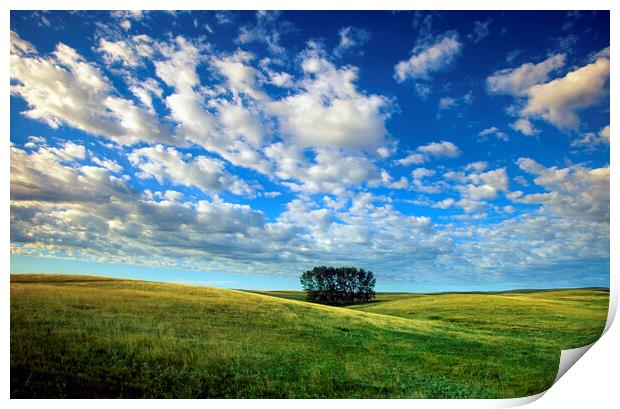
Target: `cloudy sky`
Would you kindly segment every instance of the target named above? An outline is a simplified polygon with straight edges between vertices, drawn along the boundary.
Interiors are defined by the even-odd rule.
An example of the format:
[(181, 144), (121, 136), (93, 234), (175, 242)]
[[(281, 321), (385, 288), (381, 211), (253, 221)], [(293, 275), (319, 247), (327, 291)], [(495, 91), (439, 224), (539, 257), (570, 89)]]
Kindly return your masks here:
[(296, 288), (301, 271), (319, 264), (352, 265), (375, 271), (379, 289), (418, 291), (609, 285), (609, 12), (600, 12), (90, 12), (20, 12), (11, 12), (11, 271), (80, 272), (210, 284), (238, 288)]

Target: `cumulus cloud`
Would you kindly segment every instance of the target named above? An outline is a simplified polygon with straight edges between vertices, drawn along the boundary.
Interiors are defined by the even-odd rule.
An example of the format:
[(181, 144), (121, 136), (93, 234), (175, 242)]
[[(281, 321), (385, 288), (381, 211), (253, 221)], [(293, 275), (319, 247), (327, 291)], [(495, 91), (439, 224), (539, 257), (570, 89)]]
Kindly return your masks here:
[(501, 70), (487, 78), (487, 89), (490, 94), (504, 94), (511, 95), (517, 98), (517, 104), (508, 110), (520, 117), (510, 125), (515, 130), (527, 135), (533, 135), (539, 132), (532, 123), (530, 119), (542, 119), (563, 130), (578, 131), (580, 124), (579, 111), (593, 106), (600, 101), (608, 94), (608, 84), (610, 64), (608, 51), (603, 50), (592, 57), (594, 61), (584, 66), (577, 68), (561, 77), (550, 80), (550, 74), (565, 66), (566, 54), (557, 54), (538, 64), (527, 63), (517, 68)]
[(520, 118), (509, 125), (514, 130), (519, 132), (527, 136), (532, 136), (537, 134), (540, 132), (531, 122), (528, 118)]
[(461, 199), (456, 203), (467, 212), (477, 212), (482, 210), (485, 206), (484, 201), (495, 199), (500, 191), (506, 192), (508, 188), (508, 180), (505, 168), (501, 168), (481, 173), (475, 172), (470, 173), (466, 177), (471, 183), (456, 187), (461, 194)]
[(605, 167), (589, 169), (579, 165), (563, 168), (554, 167), (547, 168), (530, 158), (520, 158), (517, 162), (518, 166), (525, 172), (535, 175), (534, 183), (546, 189), (545, 193), (524, 194), (514, 200), (520, 203), (540, 204), (553, 215), (580, 220), (604, 223), (609, 224), (610, 193), (609, 189), (610, 171), (609, 166)]
[(289, 88), (294, 85), (293, 78), (291, 74), (284, 72), (277, 72), (269, 71), (268, 73), (270, 78), (270, 82), (275, 85), (282, 88)]
[(253, 195), (253, 191), (246, 182), (231, 174), (225, 170), (225, 166), (222, 161), (204, 156), (193, 157), (184, 154), (172, 147), (165, 147), (161, 145), (137, 149), (131, 152), (128, 157), (132, 165), (140, 169), (138, 176), (144, 178), (153, 177), (161, 183), (168, 179), (173, 185), (195, 186), (207, 193), (211, 193), (228, 190), (237, 195)]
[(610, 62), (608, 58), (599, 58), (595, 62), (570, 72), (564, 76), (544, 84), (535, 85), (527, 91), (527, 101), (521, 112), (522, 115), (527, 116), (541, 117), (561, 129), (575, 129), (581, 124), (577, 111), (591, 106), (598, 102), (608, 92), (606, 88), (609, 76)]
[(172, 138), (166, 128), (153, 113), (136, 106), (132, 101), (115, 96), (115, 91), (109, 81), (95, 65), (89, 63), (72, 48), (60, 42), (51, 56), (45, 57), (39, 56), (32, 48), (27, 55), (21, 51), (20, 45), (13, 46), (17, 51), (10, 55), (11, 73), (11, 94), (21, 96), (27, 103), (30, 109), (22, 113), (30, 118), (43, 121), (53, 128), (65, 124), (95, 135), (101, 135), (121, 144), (130, 145), (142, 141), (155, 142), (153, 141), (171, 142)]
[(15, 32), (11, 30), (10, 33), (10, 50), (11, 54), (20, 55), (31, 53), (36, 53), (36, 48), (29, 42), (23, 39)]
[(421, 192), (433, 194), (441, 192), (445, 185), (440, 181), (434, 181), (429, 184), (424, 180), (435, 175), (437, 171), (427, 168), (421, 167), (415, 169), (411, 172), (412, 180), (412, 189), (416, 191)]
[(204, 254), (206, 260), (213, 260), (236, 251), (246, 251), (253, 246), (250, 240), (241, 240), (251, 230), (264, 228), (264, 216), (248, 206), (226, 203), (218, 199), (181, 202), (182, 196), (177, 192), (168, 190), (160, 194), (144, 191), (142, 195), (134, 191), (126, 181), (111, 174), (109, 169), (81, 164), (76, 162), (65, 163), (63, 151), (75, 154), (75, 147), (52, 148), (48, 146), (41, 146), (30, 153), (17, 148), (11, 148), (11, 234), (13, 243), (20, 243), (16, 251), (81, 254), (83, 258), (102, 261), (122, 261), (133, 263), (156, 264), (161, 261), (173, 265)]
[(100, 167), (82, 165), (75, 163), (63, 163), (68, 161), (73, 162), (85, 158), (86, 150), (83, 146), (68, 142), (60, 148), (55, 148), (44, 145), (39, 147), (31, 153), (15, 147), (11, 148), (11, 200), (24, 201), (34, 201), (60, 203), (69, 202), (107, 202), (111, 197), (126, 198), (132, 190), (125, 181), (108, 173), (107, 169)]
[(471, 163), (463, 167), (463, 171), (451, 171), (444, 173), (443, 178), (455, 183), (450, 187), (460, 193), (461, 197), (455, 204), (460, 207), (467, 213), (474, 213), (483, 211), (487, 205), (486, 202), (497, 198), (500, 192), (508, 194), (508, 176), (506, 168), (499, 168), (491, 170), (485, 170), (489, 167), (487, 162), (480, 161)]
[(499, 140), (504, 141), (508, 141), (509, 139), (508, 135), (507, 134), (496, 127), (488, 127), (490, 128), (486, 128), (478, 133), (479, 140), (484, 141), (482, 140), (486, 140), (489, 136), (492, 136)]
[(425, 80), (429, 79), (431, 73), (444, 69), (451, 64), (460, 53), (462, 48), (462, 44), (459, 40), (457, 33), (449, 32), (438, 38), (435, 42), (422, 46), (417, 46), (412, 50), (412, 54), (409, 59), (397, 63), (394, 68), (395, 72), (394, 76), (397, 82), (404, 82), (407, 80)]
[(99, 46), (98, 51), (103, 54), (105, 63), (109, 65), (119, 64), (126, 67), (135, 68), (142, 64), (144, 59), (152, 57), (155, 52), (152, 45), (152, 40), (149, 36), (143, 35), (137, 35), (128, 40), (109, 41), (102, 37), (99, 41)]
[(598, 133), (592, 132), (587, 132), (571, 142), (571, 147), (583, 148), (588, 151), (592, 151), (596, 149), (599, 145), (610, 145), (610, 130), (609, 125), (601, 129)]
[(343, 155), (336, 151), (318, 149), (313, 161), (308, 161), (304, 155), (294, 146), (287, 146), (281, 143), (275, 143), (265, 148), (265, 154), (276, 164), (275, 175), (279, 178), (285, 180), (292, 180), (293, 182), (284, 182), (285, 185), (294, 190), (308, 193), (331, 192), (335, 194), (343, 194), (347, 188), (358, 187), (365, 183), (381, 182), (381, 175), (375, 164), (369, 159), (363, 156)]
[(97, 157), (93, 157), (92, 160), (93, 162), (101, 167), (105, 168), (112, 172), (117, 173), (119, 173), (123, 171), (123, 167), (120, 165), (114, 160), (110, 159), (102, 159)]
[(525, 95), (532, 86), (545, 82), (549, 80), (549, 74), (565, 66), (566, 54), (557, 54), (537, 64), (529, 63), (524, 64), (517, 68), (505, 69), (496, 72), (487, 78), (486, 83), (488, 92), (492, 94)]
[[(367, 193), (352, 197), (350, 203), (339, 211), (317, 208), (315, 203), (298, 199), (289, 202), (286, 210), (274, 222), (266, 223), (263, 214), (246, 205), (226, 203), (217, 198), (195, 202), (183, 201), (183, 195), (176, 191), (152, 192), (148, 190), (139, 195), (126, 187), (126, 183), (111, 176), (107, 169), (63, 165), (57, 156), (45, 149), (31, 154), (15, 148), (12, 154), (12, 229), (13, 251), (22, 254), (71, 254), (84, 259), (198, 268), (224, 268), (232, 272), (244, 272), (250, 262), (261, 262), (263, 273), (290, 271), (292, 275), (310, 260), (328, 260), (333, 257), (343, 261), (355, 258), (356, 248), (360, 250), (367, 247), (392, 249), (397, 254), (435, 255), (437, 243), (429, 237), (433, 225), (428, 217), (405, 216), (389, 205), (376, 205), (378, 199)], [(54, 173), (41, 173), (39, 169), (52, 167)]]
[(433, 142), (419, 147), (413, 152), (407, 155), (407, 156), (396, 161), (397, 164), (405, 166), (413, 164), (422, 164), (434, 158), (440, 158), (444, 157), (449, 158), (455, 158), (461, 155), (461, 151), (457, 146), (451, 142), (445, 141), (441, 141), (439, 142)]
[(436, 208), (445, 209), (446, 209), (452, 206), (455, 202), (456, 201), (452, 198), (447, 198), (445, 199), (440, 201), (433, 204), (432, 207)]
[(182, 36), (177, 36), (174, 41), (168, 44), (160, 44), (161, 52), (165, 58), (164, 60), (159, 60), (154, 63), (157, 75), (167, 84), (180, 92), (189, 92), (200, 83), (199, 77), (196, 71), (196, 67), (204, 60), (201, 54), (201, 48), (193, 42), (188, 40)]
[(603, 141), (605, 141), (608, 145), (610, 142), (610, 127), (611, 126), (607, 125), (599, 132), (599, 135)]
[(256, 99), (263, 99), (267, 97), (257, 88), (258, 79), (261, 74), (254, 68), (247, 64), (254, 58), (252, 54), (244, 51), (238, 51), (230, 56), (213, 58), (212, 63), (227, 80), (228, 85), (233, 92), (242, 92)]
[[(478, 280), (499, 274), (511, 277), (555, 266), (571, 272), (563, 263), (577, 262), (588, 248), (588, 257), (608, 258), (608, 243), (600, 238), (608, 237), (608, 168), (590, 169), (579, 166), (570, 169), (546, 168), (533, 160), (521, 159), (518, 166), (536, 176), (536, 183), (553, 195), (511, 195), (521, 205), (538, 205), (553, 212), (550, 218), (535, 212), (494, 223), (436, 226), (429, 217), (402, 214), (383, 198), (364, 191), (344, 199), (336, 206), (322, 208), (313, 200), (293, 199), (273, 222), (266, 222), (262, 214), (248, 206), (222, 202), (218, 199), (189, 202), (179, 192), (171, 191), (135, 193), (124, 181), (114, 178), (104, 167), (94, 171), (80, 164), (64, 164), (58, 154), (45, 147), (31, 153), (13, 148), (11, 162), (11, 234), (14, 252), (22, 254), (71, 254), (84, 259), (207, 269), (224, 268), (231, 272), (246, 272), (249, 265), (261, 263), (261, 273), (295, 275), (307, 262), (352, 263), (363, 261), (370, 268), (381, 267), (380, 272), (386, 281), (403, 279), (403, 272), (431, 277), (439, 269), (445, 272), (443, 279), (455, 280), (473, 270)], [(506, 188), (503, 169), (487, 171), (485, 163), (472, 163), (461, 176), (473, 186), (487, 185), (499, 191)], [(444, 198), (431, 205), (439, 210), (459, 206), (474, 212), (481, 205), (474, 200)], [(418, 178), (433, 177), (433, 170), (414, 170)], [(512, 209), (505, 207), (500, 210), (509, 215)]]
[[(186, 140), (207, 150), (216, 153), (234, 165), (251, 168), (264, 173), (268, 172), (269, 166), (259, 152), (256, 145), (262, 140), (264, 130), (258, 117), (260, 113), (244, 104), (242, 100), (237, 98), (235, 103), (213, 97), (227, 92), (226, 87), (209, 93), (201, 84), (196, 68), (207, 60), (203, 53), (205, 47), (178, 36), (173, 43), (160, 45), (164, 57), (154, 63), (158, 77), (168, 85), (174, 88), (174, 92), (165, 98), (165, 102), (170, 111), (171, 118), (178, 124), (176, 132), (179, 139)], [(245, 64), (252, 57), (248, 54), (238, 53), (232, 56), (223, 56), (211, 59), (212, 66), (225, 78), (234, 94), (241, 94), (257, 97), (261, 94), (253, 88), (255, 70)]]
[(269, 105), (270, 111), (278, 117), (280, 129), (283, 133), (292, 137), (295, 144), (302, 147), (322, 147), (352, 149), (376, 148), (384, 143), (387, 132), (384, 123), (389, 116), (391, 101), (384, 96), (373, 94), (368, 95), (359, 91), (355, 83), (358, 77), (358, 70), (353, 67), (338, 68), (325, 58), (324, 54), (320, 48), (312, 47), (304, 53), (301, 64), (305, 77), (301, 82), (301, 88), (297, 93), (273, 102)]
[(150, 78), (140, 81), (131, 76), (125, 78), (128, 84), (129, 91), (142, 103), (142, 105), (148, 109), (150, 113), (155, 113), (153, 102), (154, 98), (161, 99), (163, 91), (156, 79)]

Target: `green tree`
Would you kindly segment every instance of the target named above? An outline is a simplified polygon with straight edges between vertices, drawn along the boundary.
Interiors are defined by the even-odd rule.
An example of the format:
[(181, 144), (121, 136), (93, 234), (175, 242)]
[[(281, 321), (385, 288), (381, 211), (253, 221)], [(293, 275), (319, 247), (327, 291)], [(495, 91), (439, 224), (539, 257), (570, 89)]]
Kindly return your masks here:
[(375, 296), (374, 288), (376, 281), (372, 272), (352, 267), (338, 267), (318, 266), (303, 273), (300, 278), (302, 286), (307, 295), (307, 300), (317, 301), (332, 304), (343, 304), (368, 301)]

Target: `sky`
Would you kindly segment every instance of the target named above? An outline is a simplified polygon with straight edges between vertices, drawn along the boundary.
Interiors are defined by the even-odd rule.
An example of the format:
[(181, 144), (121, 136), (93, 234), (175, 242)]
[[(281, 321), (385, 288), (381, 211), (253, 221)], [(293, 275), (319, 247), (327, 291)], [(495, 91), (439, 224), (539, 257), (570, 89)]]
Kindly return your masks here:
[(609, 12), (537, 11), (502, 12), (274, 11), (115, 12), (11, 11), (10, 45), (11, 271), (106, 275), (233, 288), (298, 289), (300, 273), (317, 265), (356, 266), (374, 271), (379, 291), (449, 291), (598, 286), (609, 286), (609, 68)]

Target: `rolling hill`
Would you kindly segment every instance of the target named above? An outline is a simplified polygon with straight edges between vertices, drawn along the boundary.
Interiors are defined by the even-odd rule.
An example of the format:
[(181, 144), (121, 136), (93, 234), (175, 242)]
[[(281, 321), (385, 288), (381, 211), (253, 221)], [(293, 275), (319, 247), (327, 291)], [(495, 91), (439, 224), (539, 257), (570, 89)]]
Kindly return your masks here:
[(376, 302), (342, 308), (309, 303), (298, 299), (296, 292), (260, 293), (89, 276), (59, 275), (11, 275), (11, 397), (39, 397), (332, 398), (502, 398), (526, 396), (543, 391), (551, 385), (557, 372), (560, 349), (582, 346), (596, 340), (605, 326), (609, 292), (605, 289), (562, 290), (520, 293), (419, 295), (413, 294), (380, 294)]

